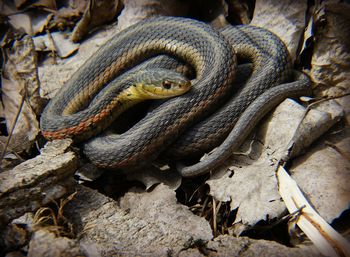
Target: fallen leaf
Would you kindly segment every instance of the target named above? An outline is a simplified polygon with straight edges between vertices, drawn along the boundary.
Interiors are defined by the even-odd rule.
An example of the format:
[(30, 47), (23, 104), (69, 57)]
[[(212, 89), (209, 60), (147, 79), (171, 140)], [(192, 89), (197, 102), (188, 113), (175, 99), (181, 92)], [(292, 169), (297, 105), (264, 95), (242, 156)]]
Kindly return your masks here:
[(177, 189), (181, 184), (182, 179), (178, 172), (174, 170), (166, 170), (162, 171), (155, 167), (147, 167), (141, 170), (129, 172), (126, 172), (126, 176), (128, 180), (136, 180), (141, 182), (146, 186), (146, 190), (147, 190), (151, 189), (154, 185), (161, 184), (167, 185), (170, 189)]
[(277, 216), (284, 211), (285, 207), (278, 193), (277, 181), (275, 177), (275, 172), (276, 166), (270, 162), (262, 160), (258, 160), (251, 165), (242, 167), (231, 167), (233, 175), (228, 172), (225, 176), (218, 179), (211, 178), (206, 182), (210, 187), (210, 195), (223, 202), (231, 201), (230, 207), (231, 211), (238, 208), (236, 222), (252, 225), (266, 218), (266, 214), (270, 219)]
[(335, 124), (344, 116), (344, 110), (340, 104), (335, 100), (328, 100), (322, 101), (322, 100), (318, 103), (316, 103), (309, 107), (309, 111), (307, 112), (305, 116), (295, 133), (289, 144), (288, 150), (285, 156), (281, 158), (285, 161), (300, 154), (317, 139), (324, 134)]
[(318, 15), (313, 19), (315, 20), (313, 26), (316, 26), (315, 35), (314, 51), (312, 55), (310, 76), (316, 83), (314, 93), (320, 96), (326, 96), (337, 97), (349, 93), (350, 75), (350, 49), (348, 39), (350, 35), (349, 30), (350, 24), (350, 20), (347, 15), (350, 11), (350, 5), (345, 3), (339, 3), (335, 4), (326, 4), (320, 7), (314, 12)]
[[(78, 51), (79, 47), (80, 44), (78, 44), (71, 42), (63, 32), (54, 32), (49, 34), (51, 35), (46, 34), (39, 36), (33, 38), (36, 49), (36, 50), (45, 51), (53, 51), (57, 52), (58, 56), (62, 58), (66, 58)], [(49, 39), (52, 38), (52, 41)]]
[(247, 2), (243, 2), (238, 0), (232, 0), (227, 2), (228, 8), (231, 12), (227, 14), (231, 14), (232, 12), (233, 17), (228, 17), (231, 19), (233, 18), (235, 23), (238, 24), (249, 24), (251, 21), (251, 13), (249, 13), (250, 9)]
[[(55, 64), (52, 64), (52, 60), (48, 59), (40, 63), (38, 69), (38, 73), (41, 85), (40, 93), (42, 97), (47, 98), (52, 98), (57, 92), (64, 84), (77, 70), (95, 51), (97, 51), (100, 46), (107, 41), (113, 36), (115, 32), (115, 28), (110, 27), (99, 31), (100, 32), (93, 35), (93, 36), (81, 43), (79, 47), (79, 51), (74, 55), (68, 58), (63, 59), (57, 58)], [(74, 50), (73, 45), (72, 48), (67, 48)], [(70, 45), (72, 43), (66, 43)], [(70, 39), (66, 39), (67, 41)]]
[(26, 8), (37, 8), (47, 10), (55, 10), (57, 9), (56, 2), (55, 0), (38, 0), (34, 1), (24, 0), (15, 0), (14, 2), (16, 7), (18, 10)]
[[(11, 81), (4, 78), (2, 78), (2, 100), (4, 107), (4, 116), (5, 116), (8, 133), (10, 133), (11, 128), (15, 126), (13, 131), (12, 136), (7, 149), (7, 152), (21, 153), (30, 149), (35, 139), (39, 132), (39, 125), (35, 114), (27, 103), (23, 99), (22, 95), (20, 93), (21, 90), (23, 90), (24, 84), (20, 84), (15, 81)], [(1, 147), (1, 151), (5, 150), (4, 149), (5, 143), (8, 139), (8, 136), (0, 136)], [(17, 120), (16, 119), (18, 111), (20, 113)], [(24, 101), (23, 106), (20, 104)]]
[[(253, 160), (244, 161), (244, 157), (241, 156), (241, 161), (230, 161), (231, 167), (224, 177), (218, 178), (214, 176), (206, 182), (210, 187), (210, 194), (216, 199), (220, 201), (231, 201), (230, 206), (231, 210), (238, 208), (236, 222), (240, 221), (244, 224), (253, 225), (261, 220), (265, 220), (267, 215), (271, 219), (280, 215), (285, 209), (284, 203), (280, 199), (275, 171), (279, 160), (283, 155), (288, 144), (299, 124), (305, 112), (304, 108), (288, 98), (275, 109), (271, 115), (267, 117), (257, 133), (258, 141), (263, 142), (264, 146), (257, 160)], [(245, 164), (250, 162), (250, 165)]]
[(48, 26), (53, 14), (45, 11), (33, 11), (29, 10), (24, 12), (18, 12), (14, 5), (9, 2), (5, 4), (0, 5), (0, 13), (3, 15), (8, 15), (10, 25), (16, 30), (19, 31), (24, 32), (28, 35), (32, 36), (36, 34), (40, 33), (45, 30)]
[(308, 7), (306, 1), (297, 1), (289, 0), (287, 1), (263, 0), (256, 1), (253, 18), (251, 22), (251, 25), (262, 27), (271, 31), (281, 38), (281, 39), (286, 45), (290, 53), (293, 61), (295, 60), (298, 54), (297, 51), (304, 32), (305, 25), (305, 15)]
[(29, 0), (14, 0), (15, 5), (17, 9), (19, 9), (23, 7), (23, 6), (29, 2)]
[(40, 97), (39, 92), (39, 83), (37, 75), (37, 57), (33, 41), (30, 36), (26, 36), (19, 40), (15, 41), (10, 49), (5, 49), (5, 54), (7, 60), (4, 67), (4, 77), (13, 81), (24, 81), (25, 88), (19, 89), (22, 90), (22, 96), (25, 92), (26, 96), (26, 102), (28, 102), (33, 110), (36, 114), (40, 114), (42, 110), (44, 102)]
[(34, 12), (30, 12), (28, 13), (31, 19), (31, 23), (33, 34), (34, 35), (36, 35), (43, 32), (44, 31), (49, 27), (49, 23), (51, 20), (54, 14), (41, 11), (36, 11)]
[(83, 16), (77, 24), (74, 29), (71, 36), (71, 39), (74, 43), (79, 41), (94, 28), (106, 23), (112, 21), (116, 14), (120, 8), (119, 0), (110, 1), (90, 0), (87, 5)]
[(22, 14), (11, 15), (9, 21), (9, 22), (16, 30), (25, 32), (26, 34), (30, 35), (34, 35), (31, 22), (31, 19), (28, 13), (20, 13)]
[[(309, 152), (293, 161), (293, 166), (290, 170), (294, 179), (320, 215), (328, 222), (332, 222), (335, 218), (339, 217), (341, 213), (349, 208), (350, 204), (350, 193), (349, 189), (350, 173), (350, 160), (342, 153), (350, 153), (350, 131), (348, 127), (342, 131), (332, 135), (327, 135), (327, 141), (334, 142), (330, 144), (326, 144), (324, 140), (315, 145)], [(344, 150), (339, 151), (340, 148)]]
[(71, 29), (76, 25), (76, 21), (80, 19), (81, 18), (88, 3), (88, 0), (69, 0), (67, 5), (65, 5), (60, 8), (56, 11), (54, 16), (51, 22), (50, 23), (50, 29), (58, 29), (62, 31), (66, 30), (67, 28)]
[[(15, 41), (11, 49), (3, 49), (6, 57), (2, 79), (2, 98), (8, 133), (10, 133), (13, 126), (15, 125), (9, 146), (9, 150), (19, 153), (26, 151), (33, 145), (35, 139), (39, 132), (39, 126), (36, 115), (41, 112), (43, 105), (43, 101), (39, 95), (39, 83), (37, 78), (36, 61), (36, 54), (34, 50), (34, 45), (30, 36), (26, 36), (19, 40)], [(2, 148), (8, 137), (1, 137)]]
[(55, 10), (57, 9), (56, 0), (39, 0), (37, 1), (30, 6), (35, 7), (43, 8), (45, 10)]
[(164, 16), (185, 16), (188, 10), (189, 6), (187, 2), (170, 0), (161, 1), (147, 0), (124, 0), (124, 8), (118, 18), (118, 24), (117, 26), (118, 30), (122, 30), (148, 17), (159, 15)]

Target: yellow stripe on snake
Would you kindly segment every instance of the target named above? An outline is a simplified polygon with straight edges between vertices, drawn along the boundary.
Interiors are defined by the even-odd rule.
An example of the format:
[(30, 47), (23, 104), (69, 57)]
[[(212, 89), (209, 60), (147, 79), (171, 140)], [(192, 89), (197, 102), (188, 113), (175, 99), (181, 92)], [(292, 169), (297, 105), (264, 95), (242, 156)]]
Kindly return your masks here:
[[(279, 38), (267, 30), (251, 26), (229, 26), (218, 32), (207, 24), (187, 18), (165, 17), (157, 17), (142, 21), (117, 34), (97, 51), (73, 76), (50, 102), (41, 116), (41, 129), (44, 136), (48, 139), (71, 137), (78, 142), (87, 140), (83, 145), (84, 153), (96, 165), (101, 167), (130, 169), (144, 165), (154, 160), (161, 154), (173, 160), (186, 158), (190, 156), (198, 156), (221, 144), (230, 135), (235, 133), (234, 140), (242, 141), (247, 131), (252, 129), (263, 115), (270, 110), (286, 97), (300, 95), (309, 92), (309, 80), (304, 74), (297, 74), (298, 81), (286, 84), (294, 75), (288, 51)], [(174, 97), (160, 104), (130, 129), (121, 135), (107, 135), (101, 134), (131, 102), (134, 94), (130, 88), (156, 84), (164, 89), (183, 87), (181, 91), (169, 96), (178, 95), (186, 91), (189, 84), (183, 76), (173, 73), (165, 75), (164, 69), (172, 69), (184, 73), (185, 67), (190, 67), (196, 75), (191, 81), (192, 88), (183, 95)], [(195, 176), (209, 171), (222, 161), (217, 158), (210, 164), (203, 162), (198, 166), (180, 168), (183, 176)], [(252, 70), (243, 87), (239, 87), (234, 83), (236, 74), (247, 74), (246, 69), (237, 70), (237, 57), (239, 61), (251, 63)], [(151, 70), (160, 70), (156, 76), (143, 77), (139, 74), (151, 74)], [(248, 124), (239, 119), (240, 115)], [(136, 102), (141, 100), (137, 97)]]

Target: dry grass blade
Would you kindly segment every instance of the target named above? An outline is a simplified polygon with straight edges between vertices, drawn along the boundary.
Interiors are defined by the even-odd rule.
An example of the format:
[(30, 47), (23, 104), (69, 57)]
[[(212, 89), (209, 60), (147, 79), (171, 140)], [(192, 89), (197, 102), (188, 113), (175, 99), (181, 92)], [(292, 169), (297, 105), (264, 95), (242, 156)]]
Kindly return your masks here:
[(295, 181), (291, 178), (283, 167), (279, 166), (277, 173), (279, 184), (279, 191), (290, 213), (297, 211), (301, 206), (305, 206), (300, 214), (296, 223), (314, 244), (321, 253), (326, 256), (350, 256), (350, 243), (344, 238), (325, 221), (313, 208), (304, 196)]
[(20, 104), (17, 111), (8, 136), (2, 152), (1, 151), (0, 162), (0, 167), (6, 153), (9, 143), (11, 139), (16, 125), (24, 104), (25, 97), (26, 97), (24, 93), (21, 98)]
[(214, 237), (218, 236), (217, 235), (217, 218), (216, 213), (217, 215), (216, 207), (216, 203), (214, 197), (212, 200), (213, 210), (212, 208), (213, 220), (213, 227)]
[(35, 214), (33, 222), (33, 226), (34, 230), (38, 230), (43, 229), (47, 230), (56, 234), (56, 236), (62, 236), (73, 237), (74, 235), (73, 230), (73, 226), (67, 219), (64, 215), (63, 211), (66, 204), (72, 200), (76, 196), (76, 192), (67, 197), (66, 199), (61, 199), (58, 205), (56, 201), (52, 201), (57, 208), (57, 214), (52, 208), (46, 207), (39, 208)]

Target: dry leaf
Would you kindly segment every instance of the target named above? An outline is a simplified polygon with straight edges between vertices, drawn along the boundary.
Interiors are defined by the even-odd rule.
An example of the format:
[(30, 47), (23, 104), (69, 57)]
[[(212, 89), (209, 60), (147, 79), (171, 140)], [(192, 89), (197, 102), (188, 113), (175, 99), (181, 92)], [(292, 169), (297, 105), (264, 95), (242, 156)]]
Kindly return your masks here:
[(31, 20), (33, 35), (35, 35), (44, 31), (49, 27), (49, 23), (53, 16), (53, 14), (51, 13), (44, 12), (38, 11), (34, 11), (36, 12), (28, 12), (29, 16), (30, 16)]
[(16, 30), (24, 32), (29, 35), (34, 35), (31, 22), (31, 19), (28, 13), (20, 13), (22, 14), (11, 15), (9, 19), (9, 22)]
[(292, 100), (288, 99), (277, 107), (275, 111), (264, 121), (257, 134), (258, 140), (264, 142), (264, 147), (260, 155), (259, 159), (254, 161), (252, 165), (246, 165), (240, 162), (241, 167), (237, 167), (237, 163), (231, 169), (234, 173), (229, 172), (223, 177), (216, 179), (211, 179), (206, 182), (210, 187), (210, 194), (216, 199), (220, 201), (231, 201), (231, 210), (238, 208), (236, 221), (242, 221), (243, 223), (252, 225), (261, 220), (265, 220), (267, 213), (270, 218), (279, 216), (285, 208), (284, 204), (281, 200), (278, 191), (277, 181), (275, 175), (276, 165), (283, 154), (290, 140), (293, 136), (305, 111), (303, 107)]
[(37, 7), (42, 8), (46, 10), (55, 10), (57, 9), (56, 0), (39, 0), (37, 1), (30, 6), (35, 7)]
[(58, 56), (62, 58), (66, 58), (70, 56), (76, 52), (79, 48), (79, 44), (74, 43), (70, 41), (64, 33), (60, 32), (54, 32), (52, 33), (39, 36), (33, 38), (36, 50), (39, 51), (52, 51), (57, 52)]
[(350, 160), (347, 158), (346, 153), (350, 156), (350, 131), (348, 128), (338, 133), (327, 137), (329, 143), (327, 144), (323, 141), (318, 143), (312, 150), (295, 160), (291, 169), (292, 176), (296, 181), (301, 189), (310, 201), (317, 211), (327, 222), (331, 222), (350, 206), (350, 193), (349, 189), (350, 173)]
[[(24, 101), (20, 91), (23, 90), (24, 84), (20, 84), (16, 81), (12, 81), (2, 78), (2, 100), (4, 107), (4, 115), (5, 117), (8, 132), (9, 134), (11, 129), (15, 122), (15, 127), (10, 141), (6, 153), (12, 152), (19, 153), (29, 150), (39, 132), (39, 125), (35, 114), (26, 102), (23, 103), (23, 107), (21, 108), (22, 101)], [(8, 139), (8, 136), (0, 136), (1, 151), (5, 150), (4, 149), (5, 143)], [(17, 113), (20, 112), (18, 119), (16, 121)]]
[(23, 7), (23, 6), (29, 2), (31, 1), (28, 0), (14, 0), (15, 5), (17, 9), (19, 9)]
[(240, 24), (249, 24), (251, 21), (251, 14), (248, 12), (250, 11), (247, 3), (248, 2), (236, 0), (230, 0), (232, 1), (227, 1), (228, 8), (231, 10), (235, 23)]
[(39, 0), (35, 1), (23, 0), (15, 0), (15, 5), (18, 10), (20, 9), (32, 7), (37, 7), (48, 10), (56, 10), (57, 8), (56, 4), (56, 0)]
[(94, 28), (106, 23), (112, 21), (120, 7), (119, 0), (109, 1), (94, 0), (90, 0), (86, 8), (83, 16), (75, 27), (71, 37), (72, 42), (77, 42), (79, 41)]
[(350, 51), (349, 42), (350, 32), (349, 34), (350, 20), (348, 14), (350, 11), (350, 5), (345, 3), (339, 3), (335, 4), (326, 4), (316, 11), (315, 24), (318, 24), (315, 34), (315, 38), (314, 51), (311, 62), (311, 68), (310, 75), (315, 82), (316, 82), (315, 93), (322, 96), (340, 96), (350, 92), (349, 88), (350, 80)]
[(210, 194), (220, 201), (231, 201), (230, 208), (232, 210), (238, 208), (236, 222), (241, 222), (245, 224), (253, 225), (259, 221), (265, 219), (267, 214), (271, 218), (275, 217), (284, 211), (285, 207), (278, 193), (277, 181), (275, 177), (275, 172), (276, 166), (270, 162), (262, 160), (258, 160), (252, 165), (241, 167), (231, 167), (234, 175), (228, 174), (218, 179), (211, 179), (206, 182), (210, 187)]
[[(39, 131), (39, 126), (36, 118), (36, 114), (41, 112), (43, 104), (42, 100), (39, 95), (39, 83), (37, 78), (36, 61), (36, 54), (34, 50), (34, 46), (32, 40), (28, 35), (21, 40), (15, 41), (11, 49), (6, 49), (5, 52), (7, 60), (4, 67), (4, 75), (2, 78), (2, 98), (6, 120), (6, 122), (9, 133), (14, 123), (16, 124), (13, 133), (8, 149), (19, 153), (28, 150), (32, 145)], [(1, 137), (1, 141), (3, 144), (6, 140), (5, 137)], [(17, 121), (16, 119), (18, 110), (20, 113)]]
[(289, 144), (289, 146), (285, 156), (281, 158), (285, 161), (300, 154), (317, 139), (326, 132), (343, 117), (344, 111), (340, 104), (333, 100), (327, 100), (325, 101), (320, 101), (320, 103), (315, 103), (310, 109), (307, 113), (302, 122), (299, 126), (292, 139)]
[(162, 171), (157, 168), (153, 167), (147, 167), (143, 169), (138, 171), (126, 172), (127, 181), (128, 180), (136, 180), (141, 182), (146, 186), (146, 190), (148, 190), (154, 186), (154, 185), (161, 184), (167, 185), (169, 188), (174, 190), (178, 188), (181, 184), (182, 179), (178, 172), (174, 170), (166, 170)]
[(88, 39), (83, 42), (79, 47), (79, 51), (75, 55), (65, 59), (57, 59), (55, 64), (52, 64), (52, 60), (47, 60), (41, 63), (38, 69), (39, 78), (41, 83), (41, 88), (40, 93), (42, 97), (47, 98), (52, 98), (56, 93), (64, 84), (76, 71), (98, 48), (113, 36), (115, 32), (115, 28), (110, 27), (100, 31)]
[(288, 49), (291, 54), (292, 60), (295, 60), (298, 54), (297, 52), (299, 45), (301, 39), (304, 31), (305, 25), (305, 18), (307, 7), (307, 1), (296, 1), (290, 0), (286, 1), (264, 0), (258, 0), (255, 5), (254, 16), (251, 22), (251, 25), (259, 26), (267, 29), (273, 32), (281, 38), (286, 45)]
[(158, 0), (124, 0), (124, 8), (118, 18), (118, 27), (117, 25), (118, 30), (122, 30), (148, 17), (159, 15), (164, 16), (185, 16), (188, 10), (189, 6), (187, 2), (170, 0), (156, 1)]
[(7, 3), (3, 3), (2, 6), (0, 3), (0, 13), (3, 15), (8, 15), (9, 21), (11, 25), (15, 30), (24, 32), (27, 34), (32, 36), (45, 30), (48, 26), (53, 14), (43, 11), (34, 11), (18, 12), (16, 8), (12, 5)]
[(69, 0), (68, 6), (64, 6), (60, 8), (55, 12), (55, 16), (54, 17), (50, 24), (50, 28), (53, 29), (53, 28), (57, 28), (62, 31), (68, 28), (72, 28), (76, 25), (76, 21), (81, 18), (88, 3), (88, 0)]
[(37, 75), (37, 57), (33, 41), (30, 36), (25, 36), (20, 40), (16, 40), (13, 44), (11, 49), (5, 49), (6, 61), (4, 68), (4, 77), (13, 81), (18, 81), (18, 83), (24, 83), (25, 87), (18, 90), (23, 95), (25, 92), (26, 96), (26, 100), (30, 105), (30, 106), (36, 114), (40, 114), (42, 110), (43, 106), (43, 101), (40, 97), (39, 92), (39, 83)]

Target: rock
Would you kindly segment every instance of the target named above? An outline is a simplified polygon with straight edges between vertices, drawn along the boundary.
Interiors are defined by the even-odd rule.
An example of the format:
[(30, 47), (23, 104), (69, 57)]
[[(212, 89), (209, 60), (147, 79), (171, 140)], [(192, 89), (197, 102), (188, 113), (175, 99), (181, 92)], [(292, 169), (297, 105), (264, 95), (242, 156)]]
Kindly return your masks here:
[(4, 226), (14, 219), (19, 217), (27, 212), (33, 211), (55, 199), (59, 198), (66, 194), (71, 193), (75, 190), (75, 182), (73, 178), (73, 174), (77, 168), (77, 159), (74, 153), (67, 150), (71, 144), (71, 140), (60, 140), (47, 143), (40, 155), (32, 159), (25, 161), (11, 170), (0, 173), (0, 227)]

